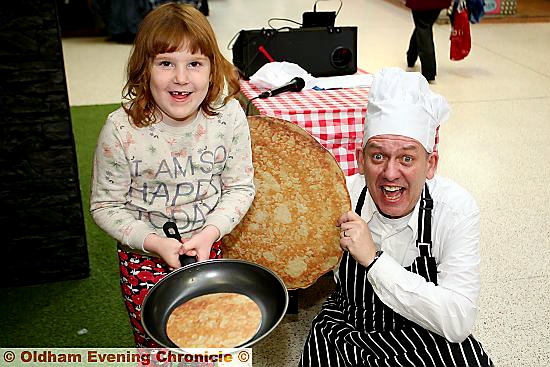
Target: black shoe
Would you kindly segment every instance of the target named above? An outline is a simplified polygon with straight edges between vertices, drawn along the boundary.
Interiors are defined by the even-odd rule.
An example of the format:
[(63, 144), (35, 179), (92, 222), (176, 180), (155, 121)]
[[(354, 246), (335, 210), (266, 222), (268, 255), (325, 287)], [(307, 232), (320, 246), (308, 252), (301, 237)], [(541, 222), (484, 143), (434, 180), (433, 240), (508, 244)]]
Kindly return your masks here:
[(415, 65), (418, 57), (416, 57), (413, 59), (407, 52), (407, 64), (408, 68), (414, 68)]
[(433, 75), (427, 75), (423, 74), (423, 75), (428, 82), (430, 83), (435, 82), (435, 75), (431, 76)]

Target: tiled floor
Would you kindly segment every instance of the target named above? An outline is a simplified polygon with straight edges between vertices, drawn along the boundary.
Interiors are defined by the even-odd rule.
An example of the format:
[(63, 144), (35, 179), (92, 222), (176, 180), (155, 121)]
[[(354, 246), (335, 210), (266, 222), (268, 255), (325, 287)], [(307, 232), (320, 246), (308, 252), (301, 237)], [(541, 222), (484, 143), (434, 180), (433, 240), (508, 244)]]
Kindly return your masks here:
[[(550, 175), (549, 163), (550, 149), (550, 23), (482, 23), (472, 26), (473, 41), (471, 54), (462, 62), (449, 61), (449, 25), (436, 25), (434, 30), (438, 57), (438, 77), (433, 89), (447, 97), (453, 109), (451, 119), (441, 129), (441, 155), (439, 173), (455, 179), (474, 194), (482, 211), (482, 294), (478, 319), (474, 333), (499, 367), (550, 366)], [(405, 67), (405, 53), (412, 26), (410, 14), (406, 10), (382, 0), (346, 0), (336, 21), (337, 25), (355, 25), (359, 26), (358, 65), (372, 73), (385, 66)], [(104, 42), (103, 38), (70, 38), (63, 41), (71, 105), (115, 103), (120, 101), (124, 66), (130, 46)], [(227, 57), (232, 58), (227, 46), (238, 30), (268, 27), (267, 20), (273, 17), (300, 21), (302, 12), (312, 10), (314, 0), (292, 0), (262, 1), (250, 0), (210, 0), (211, 14), (209, 18)], [(300, 298), (300, 314), (288, 316), (270, 336), (254, 347), (254, 366), (291, 366), (296, 364), (312, 317), (331, 288), (330, 278), (323, 278)], [(318, 9), (331, 9), (338, 6), (338, 1), (318, 2)], [(280, 26), (290, 24), (279, 21)]]

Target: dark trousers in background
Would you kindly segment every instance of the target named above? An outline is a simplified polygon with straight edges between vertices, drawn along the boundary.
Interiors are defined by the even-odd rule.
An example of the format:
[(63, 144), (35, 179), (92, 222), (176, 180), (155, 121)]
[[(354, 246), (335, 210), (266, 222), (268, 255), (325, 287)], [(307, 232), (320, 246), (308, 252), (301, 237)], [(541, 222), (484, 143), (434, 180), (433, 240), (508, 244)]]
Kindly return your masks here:
[(415, 27), (411, 37), (407, 54), (407, 62), (409, 67), (413, 66), (418, 58), (420, 58), (421, 68), (421, 72), (428, 81), (435, 79), (436, 73), (436, 63), (435, 50), (433, 38), (433, 26), (441, 11), (441, 9), (436, 9), (432, 10), (426, 10), (418, 11), (412, 10), (412, 14)]

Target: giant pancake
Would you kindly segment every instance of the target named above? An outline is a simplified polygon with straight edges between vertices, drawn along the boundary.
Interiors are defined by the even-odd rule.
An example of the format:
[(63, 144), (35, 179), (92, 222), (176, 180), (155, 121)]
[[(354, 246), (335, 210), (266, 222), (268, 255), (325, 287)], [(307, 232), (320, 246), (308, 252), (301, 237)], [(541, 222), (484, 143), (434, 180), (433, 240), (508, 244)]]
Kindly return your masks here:
[(262, 116), (253, 116), (248, 118), (251, 133), (255, 184), (257, 192), (251, 207), (239, 225), (229, 234), (223, 238), (224, 257), (247, 260), (264, 266), (276, 272), (283, 280), (288, 289), (306, 288), (312, 284), (321, 276), (337, 266), (342, 254), (339, 244), (339, 231), (336, 220), (345, 212), (351, 210), (350, 198), (346, 188), (345, 176), (333, 155), (304, 130), (297, 125), (280, 119)]

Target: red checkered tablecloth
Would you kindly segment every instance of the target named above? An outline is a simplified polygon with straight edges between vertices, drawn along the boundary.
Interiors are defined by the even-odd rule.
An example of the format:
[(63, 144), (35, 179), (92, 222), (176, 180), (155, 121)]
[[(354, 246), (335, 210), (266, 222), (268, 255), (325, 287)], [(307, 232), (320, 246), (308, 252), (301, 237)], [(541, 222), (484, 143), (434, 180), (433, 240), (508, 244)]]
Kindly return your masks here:
[(265, 99), (252, 99), (264, 91), (252, 85), (249, 81), (241, 80), (241, 89), (246, 98), (251, 102), (261, 115), (265, 115), (282, 119), (295, 123), (304, 129), (333, 154), (346, 176), (358, 173), (355, 155), (355, 148), (361, 146), (363, 131), (363, 125), (367, 108), (367, 100), (369, 88), (351, 88), (327, 90), (304, 90), (300, 92), (287, 92)]

